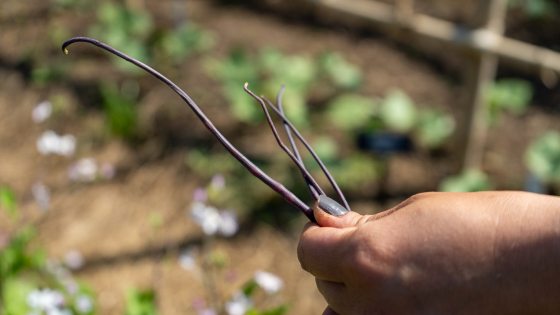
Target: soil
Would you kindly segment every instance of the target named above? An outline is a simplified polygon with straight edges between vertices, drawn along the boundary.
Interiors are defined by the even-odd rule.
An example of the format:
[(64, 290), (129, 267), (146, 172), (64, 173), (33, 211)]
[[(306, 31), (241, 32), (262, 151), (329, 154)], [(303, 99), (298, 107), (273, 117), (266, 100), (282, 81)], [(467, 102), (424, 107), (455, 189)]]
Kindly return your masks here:
[[(104, 137), (103, 117), (90, 88), (100, 80), (112, 81), (119, 76), (107, 58), (86, 48), (78, 47), (63, 62), (70, 68), (68, 77), (44, 86), (35, 85), (30, 79), (30, 70), (58, 57), (57, 34), (48, 34), (46, 25), (66, 25), (69, 36), (83, 34), (85, 22), (93, 19), (91, 15), (74, 16), (62, 11), (49, 11), (48, 5), (14, 0), (4, 0), (0, 5), (0, 159), (0, 185), (7, 184), (17, 193), (24, 220), (36, 221), (38, 237), (35, 245), (45, 249), (49, 257), (62, 260), (69, 251), (77, 250), (84, 256), (84, 265), (74, 272), (94, 289), (99, 301), (99, 314), (122, 314), (125, 292), (132, 287), (155, 287), (161, 314), (194, 314), (193, 302), (208, 297), (208, 271), (198, 255), (199, 266), (188, 272), (178, 264), (178, 255), (182, 249), (192, 245), (201, 252), (208, 250), (226, 257), (225, 267), (212, 273), (221, 297), (229, 296), (258, 269), (279, 274), (286, 286), (271, 304), (287, 302), (291, 314), (319, 314), (326, 304), (315, 288), (314, 279), (300, 268), (296, 254), (298, 232), (306, 222), (303, 216), (296, 220), (291, 230), (280, 229), (275, 225), (259, 224), (233, 238), (205, 241), (199, 228), (187, 216), (193, 190), (205, 182), (185, 166), (185, 157), (190, 145), (199, 143), (212, 148), (215, 144), (192, 114), (185, 109), (171, 92), (153, 80), (142, 78), (139, 83), (146, 92), (139, 107), (146, 139), (139, 144), (132, 145), (119, 139)], [(242, 46), (254, 51), (262, 47), (274, 47), (285, 53), (315, 56), (324, 51), (337, 51), (359, 66), (365, 77), (361, 93), (379, 97), (395, 87), (404, 90), (416, 103), (442, 107), (458, 116), (462, 86), (456, 73), (445, 72), (435, 56), (427, 56), (375, 34), (355, 34), (351, 30), (325, 26), (236, 5), (225, 5), (205, 0), (191, 0), (178, 7), (188, 18), (217, 35), (218, 40), (211, 55), (224, 56), (234, 47)], [(526, 173), (522, 158), (528, 143), (545, 130), (559, 128), (560, 120), (549, 101), (557, 96), (543, 88), (531, 109), (521, 117), (505, 116), (491, 129), (483, 168), (495, 178), (497, 189), (522, 189)], [(389, 158), (385, 195), (358, 195), (352, 202), (355, 208), (365, 213), (380, 211), (417, 192), (437, 189), (437, 182), (454, 171), (449, 151), (441, 156), (423, 152)], [(205, 75), (200, 59), (193, 58), (177, 69), (169, 69), (171, 74), (211, 116), (225, 133), (234, 136), (239, 127), (222, 109), (226, 99), (220, 96), (218, 83)], [(78, 184), (68, 181), (67, 166), (80, 157), (93, 157), (97, 160), (114, 164), (117, 169), (115, 179), (87, 184)], [(46, 128), (76, 135), (79, 145), (76, 156), (69, 158), (39, 155), (35, 145), (37, 139)], [(64, 109), (44, 124), (33, 124), (30, 111), (43, 99), (63, 99)], [(51, 190), (51, 204), (48, 211), (41, 210), (32, 198), (31, 187), (40, 180)], [(147, 3), (147, 7), (162, 24), (170, 22), (165, 17), (178, 8), (174, 0)], [(252, 151), (252, 141), (235, 139), (245, 150)], [(0, 232), (15, 228), (0, 217)], [(156, 215), (161, 221), (161, 227), (154, 227), (152, 219)], [(259, 138), (265, 142), (273, 143), (271, 138)], [(536, 86), (542, 86), (533, 78)]]

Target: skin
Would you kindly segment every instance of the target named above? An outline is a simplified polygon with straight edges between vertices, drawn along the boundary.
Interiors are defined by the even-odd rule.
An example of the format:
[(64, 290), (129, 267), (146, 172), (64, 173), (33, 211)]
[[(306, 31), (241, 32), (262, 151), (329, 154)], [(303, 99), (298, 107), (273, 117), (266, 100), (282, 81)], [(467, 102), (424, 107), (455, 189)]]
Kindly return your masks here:
[(331, 216), (315, 206), (314, 214), (318, 224), (309, 223), (304, 229), (298, 247), (298, 257), (303, 268), (315, 277), (318, 289), (328, 304), (324, 314), (355, 315), (398, 314), (436, 315), (441, 314), (513, 315), (518, 314), (560, 314), (560, 202), (560, 198), (521, 192), (482, 192), (478, 193), (428, 193), (416, 195), (387, 211), (371, 216), (350, 212), (340, 217)]

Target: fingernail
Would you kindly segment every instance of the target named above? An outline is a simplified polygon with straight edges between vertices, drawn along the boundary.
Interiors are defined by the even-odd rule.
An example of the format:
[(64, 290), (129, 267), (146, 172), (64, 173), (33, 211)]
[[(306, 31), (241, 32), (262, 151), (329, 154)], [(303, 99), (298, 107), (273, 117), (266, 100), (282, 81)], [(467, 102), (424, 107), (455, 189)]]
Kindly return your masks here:
[(318, 200), (318, 204), (319, 208), (328, 213), (331, 215), (339, 217), (342, 216), (348, 212), (348, 209), (347, 209), (334, 200), (330, 198), (325, 195), (320, 195)]

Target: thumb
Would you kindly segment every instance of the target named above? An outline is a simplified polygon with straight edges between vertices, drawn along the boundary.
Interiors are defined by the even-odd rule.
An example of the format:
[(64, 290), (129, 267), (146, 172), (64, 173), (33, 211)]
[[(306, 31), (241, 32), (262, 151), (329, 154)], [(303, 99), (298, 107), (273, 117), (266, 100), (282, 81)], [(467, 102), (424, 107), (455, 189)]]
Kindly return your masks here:
[(365, 217), (357, 213), (349, 210), (334, 200), (324, 195), (320, 195), (319, 198), (313, 207), (314, 216), (319, 226), (324, 227), (329, 227), (342, 228), (355, 226)]

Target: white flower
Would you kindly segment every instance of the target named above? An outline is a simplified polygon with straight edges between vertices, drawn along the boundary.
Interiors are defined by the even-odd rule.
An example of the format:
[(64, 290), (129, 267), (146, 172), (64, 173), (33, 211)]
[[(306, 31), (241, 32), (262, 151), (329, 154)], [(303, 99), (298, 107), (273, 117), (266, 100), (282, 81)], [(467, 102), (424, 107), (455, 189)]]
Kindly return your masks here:
[(72, 164), (69, 168), (68, 175), (70, 180), (78, 182), (90, 182), (94, 181), (97, 177), (98, 173), (98, 167), (96, 161), (92, 158), (83, 158)]
[(226, 237), (230, 237), (234, 235), (238, 230), (239, 226), (238, 225), (237, 219), (234, 213), (230, 211), (224, 211), (220, 212), (220, 218), (219, 233), (224, 236)]
[(84, 259), (82, 255), (79, 251), (75, 250), (70, 250), (72, 251), (67, 252), (64, 257), (64, 262), (67, 267), (74, 270), (82, 267), (84, 262)]
[(32, 112), (32, 119), (35, 123), (39, 123), (43, 122), (49, 118), (51, 116), (52, 112), (52, 106), (51, 102), (47, 101), (43, 101), (36, 105)]
[(46, 315), (72, 315), (72, 313), (69, 309), (63, 308), (54, 308), (46, 311)]
[(29, 293), (27, 297), (27, 303), (32, 309), (41, 310), (49, 312), (60, 307), (64, 304), (64, 298), (63, 294), (58, 291), (50, 289), (41, 289), (37, 290), (34, 290)]
[(254, 275), (254, 280), (263, 290), (269, 294), (273, 294), (279, 292), (283, 286), (283, 282), (281, 278), (271, 273), (263, 271), (257, 271)]
[(218, 211), (216, 208), (208, 206), (204, 204), (199, 202), (195, 202), (192, 206), (191, 211), (192, 217), (196, 223), (200, 225), (203, 231), (207, 235), (213, 235), (218, 232), (221, 219)]
[(188, 248), (183, 250), (182, 250), (179, 256), (179, 263), (182, 268), (188, 271), (192, 271), (195, 268), (196, 264), (195, 250), (192, 248)]
[(82, 294), (76, 298), (75, 303), (76, 309), (81, 313), (90, 313), (93, 309), (93, 302), (89, 296)]
[(55, 154), (65, 156), (70, 156), (74, 154), (76, 145), (76, 141), (74, 136), (70, 135), (65, 135), (61, 136), (55, 133), (54, 131), (48, 130), (41, 135), (37, 141), (36, 145), (39, 152), (44, 155)]
[(243, 315), (252, 307), (252, 303), (250, 299), (246, 295), (241, 292), (236, 292), (230, 301), (226, 302), (225, 307), (226, 311), (228, 315)]
[(50, 194), (48, 189), (44, 184), (40, 182), (36, 182), (32, 187), (32, 195), (35, 201), (38, 205), (41, 210), (45, 211), (49, 209), (50, 203)]
[(238, 224), (235, 215), (230, 211), (220, 211), (214, 207), (209, 206), (201, 202), (194, 202), (191, 207), (191, 216), (198, 225), (200, 225), (203, 231), (207, 235), (214, 235), (219, 233), (221, 235), (227, 237), (234, 235), (238, 229)]
[(207, 309), (202, 309), (197, 311), (197, 315), (216, 315), (218, 314), (215, 310), (210, 308), (205, 308)]

